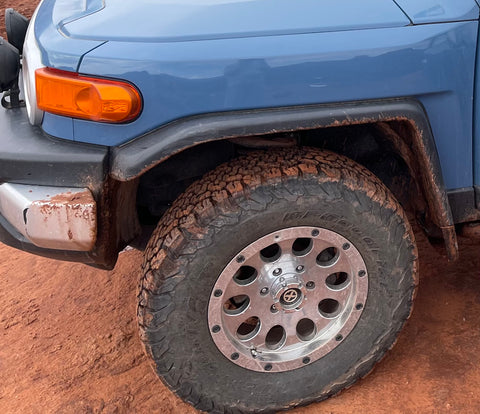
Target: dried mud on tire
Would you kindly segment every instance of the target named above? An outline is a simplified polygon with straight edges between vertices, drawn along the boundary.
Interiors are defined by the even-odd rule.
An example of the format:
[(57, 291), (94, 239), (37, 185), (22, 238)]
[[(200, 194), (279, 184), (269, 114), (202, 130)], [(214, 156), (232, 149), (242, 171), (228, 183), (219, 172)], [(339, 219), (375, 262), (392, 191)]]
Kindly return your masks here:
[[(403, 210), (388, 190), (371, 172), (345, 157), (328, 151), (305, 147), (253, 152), (221, 165), (190, 186), (174, 203), (162, 218), (145, 251), (144, 274), (140, 289), (138, 314), (141, 336), (147, 351), (155, 362), (158, 374), (178, 395), (198, 408), (213, 412), (268, 412), (322, 400), (365, 376), (393, 343), (404, 322), (409, 315), (416, 282), (417, 254), (413, 234)], [(212, 343), (205, 315), (213, 284), (227, 263), (247, 245), (270, 233), (297, 226), (317, 226), (340, 234), (360, 250), (368, 273), (368, 298), (355, 328), (344, 337), (338, 334), (340, 344), (321, 358), (314, 359), (310, 349), (307, 365), (286, 372), (276, 372), (275, 363), (271, 373), (246, 371), (224, 357)], [(241, 379), (242, 388), (231, 387)], [(311, 276), (320, 285), (320, 277)], [(271, 307), (269, 295), (264, 301)], [(277, 322), (283, 317), (280, 311)]]

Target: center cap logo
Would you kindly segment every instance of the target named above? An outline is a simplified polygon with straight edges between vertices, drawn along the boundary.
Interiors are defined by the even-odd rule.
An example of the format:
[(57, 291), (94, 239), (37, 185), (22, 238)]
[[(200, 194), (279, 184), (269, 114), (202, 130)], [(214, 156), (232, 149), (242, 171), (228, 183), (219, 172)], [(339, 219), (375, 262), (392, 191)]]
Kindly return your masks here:
[(289, 289), (283, 293), (283, 299), (285, 303), (292, 303), (296, 301), (298, 297), (299, 294), (298, 294), (297, 290), (292, 288), (293, 289)]

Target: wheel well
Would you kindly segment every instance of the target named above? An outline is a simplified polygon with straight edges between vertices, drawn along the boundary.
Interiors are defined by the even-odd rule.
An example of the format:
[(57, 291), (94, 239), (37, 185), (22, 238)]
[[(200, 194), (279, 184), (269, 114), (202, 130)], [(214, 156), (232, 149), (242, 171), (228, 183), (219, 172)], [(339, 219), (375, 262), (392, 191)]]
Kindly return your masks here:
[(146, 239), (156, 223), (174, 200), (192, 183), (200, 178), (207, 172), (241, 154), (261, 148), (267, 148), (298, 145), (327, 149), (346, 156), (369, 169), (384, 182), (409, 214), (418, 218), (429, 227), (433, 229), (440, 227), (435, 219), (435, 207), (429, 199), (425, 186), (425, 174), (432, 173), (422, 171), (419, 161), (412, 151), (415, 130), (408, 120), (370, 122), (360, 124), (335, 126), (277, 134), (268, 134), (251, 137), (240, 137), (204, 143), (189, 148), (172, 156), (141, 176), (139, 180), (136, 205), (140, 221), (147, 230), (143, 238)]

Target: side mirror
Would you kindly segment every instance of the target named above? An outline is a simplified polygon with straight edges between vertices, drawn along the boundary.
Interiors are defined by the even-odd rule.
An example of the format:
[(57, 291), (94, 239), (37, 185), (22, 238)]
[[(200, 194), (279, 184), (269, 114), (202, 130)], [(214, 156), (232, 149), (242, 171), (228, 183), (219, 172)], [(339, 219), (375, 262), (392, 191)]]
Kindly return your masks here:
[(0, 92), (6, 91), (11, 89), (16, 83), (19, 75), (20, 63), (20, 57), (18, 49), (0, 37)]
[(13, 9), (9, 8), (5, 10), (5, 21), (7, 36), (9, 43), (18, 49), (19, 53), (22, 54), (23, 52), (23, 45), (29, 23), (29, 19), (24, 16)]

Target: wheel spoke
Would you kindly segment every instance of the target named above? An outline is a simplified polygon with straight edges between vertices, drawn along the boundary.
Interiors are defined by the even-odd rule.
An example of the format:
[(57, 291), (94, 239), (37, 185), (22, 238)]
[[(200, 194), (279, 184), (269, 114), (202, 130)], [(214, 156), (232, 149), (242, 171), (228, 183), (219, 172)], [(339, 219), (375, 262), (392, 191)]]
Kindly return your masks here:
[(345, 253), (341, 252), (336, 263), (330, 267), (328, 269), (330, 273), (341, 272), (347, 272), (347, 273), (351, 271), (351, 264), (349, 260), (347, 255)]
[(301, 319), (305, 318), (305, 314), (303, 310), (291, 313), (285, 315), (282, 321), (282, 325), (286, 332), (286, 337), (287, 335), (285, 346), (289, 346), (294, 345), (299, 343), (300, 341), (297, 336), (296, 328), (298, 323)]
[(231, 297), (242, 295), (245, 295), (249, 297), (251, 301), (255, 299), (259, 294), (260, 289), (259, 285), (256, 281), (249, 285), (238, 285), (237, 283), (233, 282), (229, 285), (225, 293), (226, 300)]
[(340, 303), (342, 307), (346, 304), (351, 294), (351, 290), (350, 286), (348, 286), (344, 288), (339, 290), (328, 289), (326, 293), (325, 298), (328, 298), (333, 299)]
[(319, 302), (314, 296), (311, 300), (306, 301), (303, 309), (305, 317), (311, 319), (315, 324), (317, 328), (317, 333), (324, 328), (329, 324), (329, 320), (323, 317), (320, 313), (318, 307)]
[(245, 311), (239, 314), (232, 314), (224, 313), (223, 321), (224, 327), (233, 334), (237, 334), (236, 333), (241, 324), (250, 319), (254, 317), (259, 317), (255, 309), (249, 306)]

